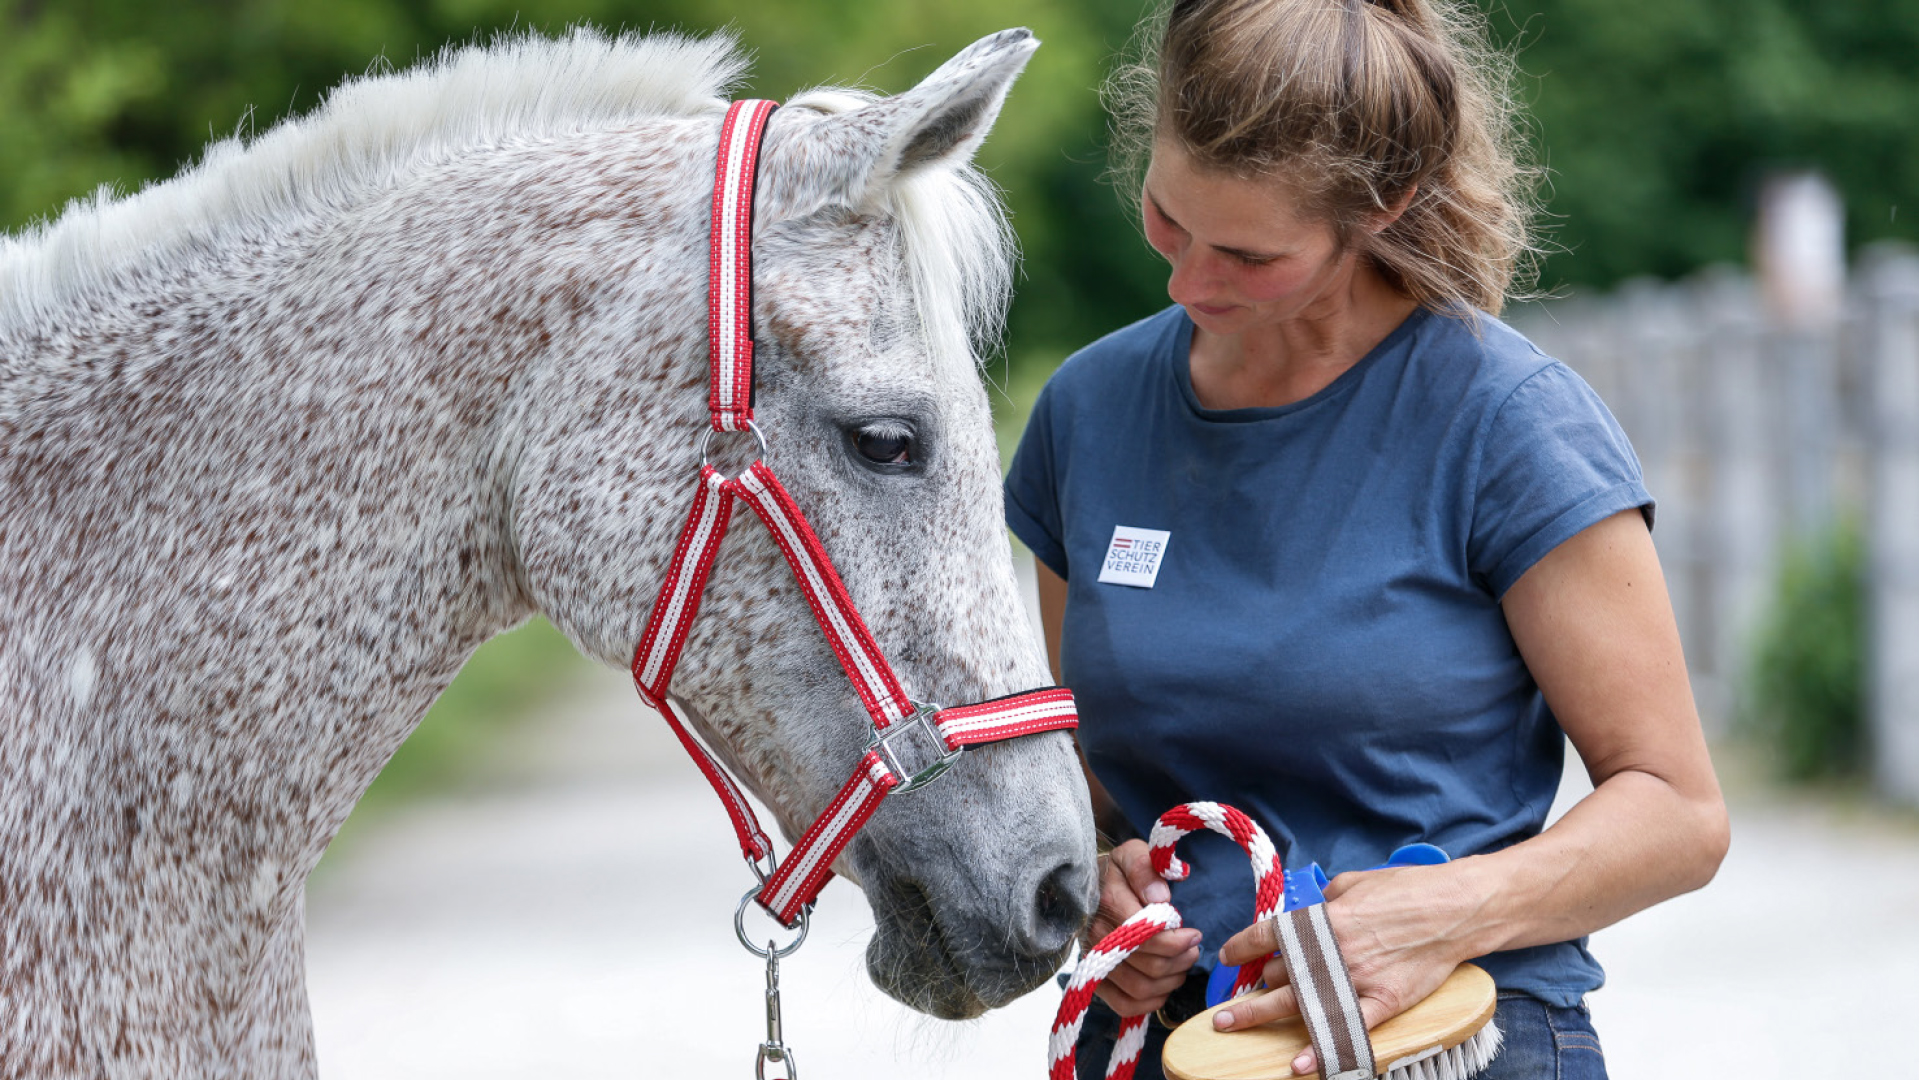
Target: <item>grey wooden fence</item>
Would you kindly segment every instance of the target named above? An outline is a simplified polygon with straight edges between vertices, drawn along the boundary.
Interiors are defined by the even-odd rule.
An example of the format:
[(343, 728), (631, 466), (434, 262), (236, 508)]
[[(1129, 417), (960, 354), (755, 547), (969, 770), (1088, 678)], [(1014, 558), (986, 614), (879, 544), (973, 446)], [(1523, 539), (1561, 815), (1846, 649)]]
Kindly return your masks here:
[(1517, 308), (1509, 319), (1544, 350), (1570, 364), (1602, 395), (1634, 442), (1660, 510), (1655, 530), (1702, 711), (1711, 727), (1724, 725), (1737, 706), (1759, 617), (1764, 613), (1784, 545), (1824, 531), (1839, 514), (1857, 515), (1866, 537), (1870, 653), (1866, 665), (1877, 785), (1890, 796), (1913, 801), (1920, 786), (1920, 607), (1915, 588), (1920, 572), (1920, 389), (1916, 385), (1916, 262), (1912, 251), (1881, 249), (1867, 253), (1853, 270), (1843, 310), (1820, 325), (1785, 326), (1770, 316), (1751, 278), (1719, 268), (1682, 283), (1632, 283), (1607, 297), (1554, 300)]

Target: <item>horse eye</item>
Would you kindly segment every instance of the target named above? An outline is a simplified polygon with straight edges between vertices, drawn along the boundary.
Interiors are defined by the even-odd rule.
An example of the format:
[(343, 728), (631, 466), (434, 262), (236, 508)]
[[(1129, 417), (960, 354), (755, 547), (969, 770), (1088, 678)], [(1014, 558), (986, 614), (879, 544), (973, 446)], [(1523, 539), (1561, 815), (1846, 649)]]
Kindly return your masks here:
[(911, 431), (897, 425), (876, 425), (859, 430), (854, 437), (855, 446), (860, 455), (872, 463), (899, 466), (913, 464), (914, 439)]

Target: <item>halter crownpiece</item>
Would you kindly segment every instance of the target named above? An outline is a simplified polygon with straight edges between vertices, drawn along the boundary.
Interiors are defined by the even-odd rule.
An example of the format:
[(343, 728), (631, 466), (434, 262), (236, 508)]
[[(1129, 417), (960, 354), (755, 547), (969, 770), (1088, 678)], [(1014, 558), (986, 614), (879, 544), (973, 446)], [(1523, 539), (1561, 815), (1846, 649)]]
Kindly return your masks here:
[(710, 346), (710, 407), (712, 431), (736, 431), (748, 428), (753, 422), (753, 364), (751, 258), (752, 205), (760, 144), (769, 118), (779, 105), (770, 100), (745, 100), (730, 106), (721, 129), (711, 215), (708, 321)]
[[(713, 198), (709, 292), (710, 369), (710, 428), (702, 435), (702, 460), (691, 508), (633, 659), (632, 674), (642, 699), (661, 713), (722, 801), (759, 885), (743, 899), (739, 916), (751, 898), (786, 928), (803, 927), (806, 913), (831, 875), (832, 863), (889, 794), (910, 791), (933, 781), (974, 745), (1078, 726), (1071, 691), (1053, 686), (976, 704), (944, 709), (911, 701), (870, 633), (807, 519), (765, 460), (766, 437), (754, 422), (751, 257), (753, 192), (760, 143), (776, 102), (749, 99), (731, 104), (722, 126)], [(778, 545), (873, 726), (868, 746), (847, 780), (783, 862), (774, 860), (772, 845), (740, 788), (682, 723), (667, 691), (737, 500), (751, 508)], [(705, 444), (714, 432), (750, 432), (759, 440), (762, 456), (737, 477), (728, 478), (706, 461)], [(748, 940), (742, 928), (739, 935), (751, 950), (775, 958)]]

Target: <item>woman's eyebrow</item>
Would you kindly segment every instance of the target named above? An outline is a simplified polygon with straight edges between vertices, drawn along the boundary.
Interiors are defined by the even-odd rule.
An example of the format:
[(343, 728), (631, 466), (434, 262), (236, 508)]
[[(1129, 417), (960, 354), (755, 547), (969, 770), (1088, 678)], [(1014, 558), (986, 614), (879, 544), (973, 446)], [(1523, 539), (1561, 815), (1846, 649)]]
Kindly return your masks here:
[[(1252, 262), (1261, 262), (1270, 261), (1278, 257), (1274, 254), (1209, 244), (1215, 249), (1231, 256)], [(1168, 213), (1151, 192), (1142, 190), (1147, 201), (1160, 216), (1176, 227), (1186, 231), (1172, 215)]]

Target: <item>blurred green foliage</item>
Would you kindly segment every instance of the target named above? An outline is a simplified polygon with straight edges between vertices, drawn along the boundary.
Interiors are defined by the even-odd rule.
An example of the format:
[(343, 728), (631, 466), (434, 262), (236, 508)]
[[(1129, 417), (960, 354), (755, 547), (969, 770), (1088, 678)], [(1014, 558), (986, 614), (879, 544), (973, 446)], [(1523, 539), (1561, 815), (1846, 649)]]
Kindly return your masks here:
[(1783, 561), (1770, 611), (1760, 629), (1752, 665), (1751, 685), (1743, 715), (1745, 726), (1768, 751), (1781, 776), (1793, 780), (1860, 777), (1867, 764), (1866, 720), (1862, 663), (1867, 653), (1863, 587), (1865, 551), (1860, 529), (1851, 520), (1835, 525), (1825, 536), (1791, 548)]
[[(735, 27), (758, 58), (752, 91), (781, 98), (808, 84), (853, 83), (897, 93), (973, 38), (1010, 25), (1031, 25), (1044, 42), (980, 160), (1007, 191), (1027, 257), (1008, 337), (1012, 367), (1050, 369), (1067, 350), (1164, 304), (1164, 276), (1112, 192), (1103, 188), (1106, 130), (1095, 89), (1145, 8), (1144, 0), (929, 0), (859, 5), (820, 0), (340, 0), (318, 5), (282, 0), (0, 0), (0, 227), (17, 228), (106, 182), (128, 189), (171, 174), (213, 137), (312, 108), (330, 85), (381, 64), (404, 65), (443, 46), (515, 27), (557, 31), (578, 20), (622, 29)], [(1568, 249), (1546, 262), (1542, 286), (1603, 287), (1635, 274), (1678, 276), (1708, 262), (1743, 259), (1749, 196), (1767, 168), (1815, 164), (1833, 175), (1847, 198), (1852, 242), (1916, 238), (1916, 5), (1893, 0), (1512, 0), (1489, 8), (1490, 29), (1520, 49), (1523, 94), (1551, 177), (1551, 240)]]
[(1544, 163), (1551, 168), (1551, 239), (1567, 251), (1549, 261), (1541, 283), (1603, 286), (1640, 274), (1676, 278), (1711, 262), (1743, 262), (1752, 201), (1766, 172), (1784, 167), (1815, 166), (1833, 177), (1846, 199), (1850, 244), (1916, 237), (1916, 6), (1895, 0), (1515, 0), (1497, 9), (1489, 20), (1498, 34), (1521, 45), (1521, 98), (1530, 105)]
[[(570, 642), (542, 618), (483, 643), (415, 731), (388, 763), (359, 804), (361, 808), (388, 806), (425, 791), (446, 790), (470, 776), (500, 744), (500, 734), (550, 698), (554, 689), (585, 671), (590, 663), (576, 652)], [(636, 714), (644, 711), (636, 702)]]
[[(1113, 192), (1104, 187), (1107, 129), (1096, 91), (1147, 5), (1146, 0), (917, 0), (849, 6), (834, 0), (270, 0), (0, 0), (0, 228), (17, 229), (106, 183), (126, 191), (172, 174), (213, 138), (311, 109), (341, 79), (514, 27), (556, 32), (582, 20), (613, 29), (735, 30), (758, 57), (750, 92), (778, 98), (823, 82), (899, 92), (974, 38), (1008, 26), (1030, 25), (1044, 42), (979, 159), (1006, 192), (1027, 259), (1009, 325), (1007, 368), (996, 368), (1015, 401), (1025, 401), (1067, 351), (1165, 304), (1164, 274)], [(1769, 168), (1815, 165), (1833, 176), (1848, 202), (1850, 244), (1916, 237), (1916, 6), (1910, 0), (1485, 0), (1494, 36), (1518, 48), (1532, 135), (1551, 173), (1548, 240), (1564, 249), (1545, 262), (1543, 287), (1602, 288), (1636, 274), (1678, 276), (1709, 262), (1743, 261), (1750, 195)], [(578, 662), (559, 634), (537, 625), (485, 646), (375, 786), (373, 801), (459, 773), (493, 721), (528, 707)], [(1839, 677), (1856, 633), (1827, 563), (1789, 571), (1783, 619), (1768, 644), (1758, 701), (1792, 704), (1795, 721), (1840, 730), (1856, 680)], [(1806, 768), (1824, 768), (1835, 742), (1823, 735)]]

